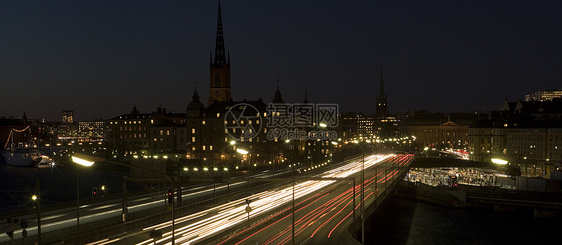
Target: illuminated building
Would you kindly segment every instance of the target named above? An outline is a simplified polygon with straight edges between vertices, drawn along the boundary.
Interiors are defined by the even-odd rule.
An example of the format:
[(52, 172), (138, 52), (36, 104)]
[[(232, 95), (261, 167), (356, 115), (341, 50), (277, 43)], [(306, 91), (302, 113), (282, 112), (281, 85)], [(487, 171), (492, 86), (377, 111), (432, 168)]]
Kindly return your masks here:
[(533, 101), (525, 102), (521, 101), (513, 102), (509, 102), (507, 98), (501, 110), (496, 111), (492, 111), (489, 117), (480, 119), (476, 121), (470, 126), (469, 133), (470, 159), (477, 161), (490, 161), (491, 158), (507, 158), (510, 162), (527, 163), (543, 163), (547, 162), (560, 163), (562, 160), (562, 100), (557, 99), (541, 101)]
[(412, 114), (405, 116), (401, 123), (401, 129), (404, 136), (411, 135), (416, 137), (416, 142), (426, 146), (431, 146), (439, 148), (451, 148), (462, 149), (468, 147), (468, 132), (470, 124), (477, 119), (477, 115), (466, 113), (453, 113), (449, 114), (439, 113), (430, 113), (426, 111), (417, 111)]
[(184, 154), (186, 149), (185, 124), (186, 113), (175, 113), (167, 112), (165, 108), (158, 107), (156, 112), (148, 113), (140, 113), (135, 106), (131, 113), (118, 116), (108, 120), (107, 127), (107, 138), (110, 150), (112, 155), (121, 157), (139, 155), (148, 155), (166, 153)]
[(72, 110), (64, 110), (62, 113), (62, 121), (63, 123), (67, 123), (71, 124), (74, 123), (74, 119), (73, 112)]
[(562, 99), (562, 90), (552, 89), (548, 89), (550, 90), (542, 90), (533, 92), (525, 95), (525, 101), (529, 102), (530, 101), (551, 101), (554, 99), (559, 98), (557, 99)]

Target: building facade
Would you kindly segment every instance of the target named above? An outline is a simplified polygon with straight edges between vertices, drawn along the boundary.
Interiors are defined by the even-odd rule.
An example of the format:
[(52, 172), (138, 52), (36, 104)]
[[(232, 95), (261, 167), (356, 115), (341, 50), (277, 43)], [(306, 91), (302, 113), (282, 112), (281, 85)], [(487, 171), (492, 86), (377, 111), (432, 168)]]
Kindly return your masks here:
[(546, 101), (551, 101), (554, 99), (562, 99), (562, 90), (554, 89), (550, 89), (548, 90), (542, 90), (533, 92), (525, 95), (525, 101), (529, 102), (530, 101), (541, 101), (539, 102)]
[(520, 101), (514, 102), (508, 102), (507, 98), (501, 110), (497, 111), (492, 111), (488, 117), (480, 119), (472, 124), (469, 131), (470, 159), (477, 161), (491, 161), (492, 158), (500, 158), (510, 162), (525, 163), (543, 163), (547, 162), (558, 163), (562, 163), (562, 121), (560, 114), (562, 111), (562, 100), (531, 101), (527, 102)]
[(469, 136), (468, 138), (469, 125), (477, 119), (477, 115), (465, 113), (453, 113), (449, 114), (439, 113), (430, 113), (426, 111), (417, 111), (410, 115), (408, 115), (401, 121), (401, 129), (403, 132), (402, 136), (415, 136), (417, 143), (427, 146), (442, 148), (466, 149), (468, 146)]

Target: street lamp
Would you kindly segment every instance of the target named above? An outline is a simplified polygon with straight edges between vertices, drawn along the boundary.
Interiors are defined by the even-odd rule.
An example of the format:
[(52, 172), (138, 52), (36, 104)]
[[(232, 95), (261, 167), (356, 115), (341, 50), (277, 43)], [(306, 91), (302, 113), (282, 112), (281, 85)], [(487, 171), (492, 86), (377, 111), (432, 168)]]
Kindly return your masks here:
[[(247, 180), (248, 185), (248, 189), (250, 184), (249, 183), (250, 169), (251, 165), (250, 167), (251, 161), (251, 156), (250, 154), (250, 159), (249, 159), (250, 161), (248, 163), (247, 173), (247, 177), (248, 181)], [(249, 151), (241, 148), (237, 148), (236, 150), (239, 154), (246, 155), (250, 152)]]
[[(41, 201), (39, 196), (40, 194), (40, 183), (39, 178), (37, 178), (36, 183), (36, 191), (35, 195), (32, 196), (32, 200), (36, 203), (37, 213), (37, 232), (38, 237), (37, 240), (37, 244), (41, 244), (41, 234), (42, 236), (41, 229), (41, 208), (40, 201)], [(27, 227), (23, 227), (25, 231), (25, 229)]]
[[(79, 187), (79, 166), (76, 166), (76, 172), (77, 180), (76, 184), (77, 196), (77, 205), (76, 214), (77, 234), (80, 234), (80, 221), (79, 223), (80, 218), (79, 213), (80, 204), (79, 199), (79, 192), (80, 194)], [(90, 161), (80, 157), (76, 156), (72, 156), (72, 161), (78, 164), (83, 166), (88, 167), (92, 166), (95, 162), (96, 161)]]
[(240, 148), (237, 148), (236, 151), (241, 154), (245, 155), (249, 153), (248, 151)]
[[(364, 151), (363, 144), (360, 144), (364, 142), (362, 141), (360, 142), (356, 140), (353, 142), (361, 146), (362, 158), (361, 178), (361, 201), (360, 199), (361, 207), (361, 219), (362, 239), (362, 243), (360, 244), (365, 244), (364, 241), (365, 234), (364, 229), (364, 182)], [(376, 182), (376, 171), (375, 173), (375, 184)]]
[[(173, 177), (165, 173), (132, 165), (129, 165), (118, 162), (110, 161), (105, 160), (107, 159), (76, 153), (72, 157), (73, 162), (85, 166), (92, 166), (96, 162), (107, 162), (126, 167), (136, 169), (153, 173), (159, 175), (161, 175), (167, 178), (171, 181), (171, 189), (174, 190), (174, 183), (175, 181)], [(174, 212), (175, 206), (172, 200), (172, 215), (171, 213), (172, 219), (172, 245), (175, 245), (175, 219)], [(77, 201), (78, 205), (77, 210), (77, 224), (79, 228), (79, 190), (78, 188), (79, 182), (77, 177)], [(77, 176), (78, 174), (78, 167), (77, 169)]]
[[(292, 244), (294, 245), (296, 241), (295, 240), (295, 186), (294, 171), (294, 167), (295, 163), (293, 161), (289, 161), (291, 162), (290, 168), (291, 167), (292, 187)], [(285, 139), (285, 143), (288, 144), (291, 142), (288, 138), (286, 141)], [(294, 156), (293, 158), (290, 160), (294, 160)]]

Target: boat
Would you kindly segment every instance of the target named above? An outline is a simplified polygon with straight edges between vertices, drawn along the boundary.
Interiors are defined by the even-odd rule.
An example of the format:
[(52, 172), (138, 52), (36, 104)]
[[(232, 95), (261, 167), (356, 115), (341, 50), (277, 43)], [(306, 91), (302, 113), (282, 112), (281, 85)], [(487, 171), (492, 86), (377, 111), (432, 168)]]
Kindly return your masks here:
[(19, 167), (35, 167), (41, 160), (40, 154), (36, 152), (32, 152), (25, 150), (17, 149), (13, 151), (7, 151), (3, 153), (3, 156), (7, 165)]
[(41, 159), (39, 163), (36, 166), (39, 168), (55, 167), (55, 163), (53, 159), (48, 156), (44, 155), (40, 155)]
[[(19, 167), (35, 167), (42, 159), (41, 154), (37, 150), (29, 149), (29, 144), (25, 144), (19, 143), (16, 145), (13, 141), (13, 132), (18, 132), (19, 133), (30, 129), (28, 125), (28, 127), (22, 130), (18, 130), (12, 129), (9, 136), (5, 146), (5, 149), (2, 153), (6, 165), (14, 166)], [(10, 147), (7, 146), (11, 140)], [(31, 138), (31, 135), (28, 137)]]

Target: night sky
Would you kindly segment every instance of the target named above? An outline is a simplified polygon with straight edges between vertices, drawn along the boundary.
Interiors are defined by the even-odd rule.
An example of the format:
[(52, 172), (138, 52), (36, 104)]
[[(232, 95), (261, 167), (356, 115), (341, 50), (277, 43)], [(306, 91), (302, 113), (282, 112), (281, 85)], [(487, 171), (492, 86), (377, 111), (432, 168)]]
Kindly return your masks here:
[[(306, 88), (310, 102), (338, 103), (341, 110), (373, 113), (382, 64), (390, 113), (397, 113), (407, 110), (425, 109), (435, 112), (468, 112), (479, 106), (499, 110), (506, 96), (512, 101), (524, 98), (525, 93), (550, 88), (562, 89), (562, 1), (413, 1), (303, 0), (297, 1), (223, 0), (221, 4), (226, 47), (231, 59), (232, 94), (235, 100), (263, 98), (267, 103), (273, 99), (277, 79), (286, 102), (301, 102)], [(30, 118), (61, 121), (62, 110), (74, 110), (76, 120), (106, 119), (130, 112), (134, 104), (142, 112), (153, 112), (160, 104), (173, 112), (183, 112), (191, 99), (196, 80), (201, 101), (206, 104), (208, 95), (210, 51), (214, 49), (218, 0), (117, 1), (31, 1), (0, 1), (0, 116), (22, 116), (24, 109)]]

